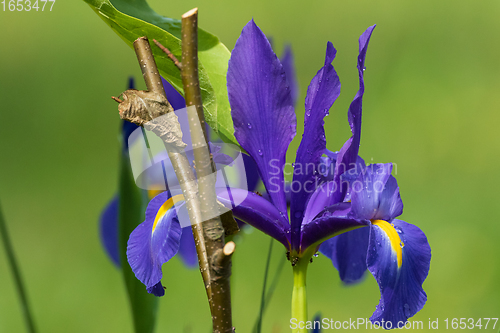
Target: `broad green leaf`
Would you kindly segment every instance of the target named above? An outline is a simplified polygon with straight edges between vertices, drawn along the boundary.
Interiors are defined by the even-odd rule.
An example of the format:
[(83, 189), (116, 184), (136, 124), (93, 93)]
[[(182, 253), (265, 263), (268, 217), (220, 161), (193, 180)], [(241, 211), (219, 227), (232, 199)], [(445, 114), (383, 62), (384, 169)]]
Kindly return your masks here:
[[(181, 21), (161, 16), (154, 12), (144, 0), (88, 0), (84, 0), (130, 47), (138, 37), (147, 36), (151, 43), (154, 38), (172, 51), (171, 52), (179, 59), (181, 58)], [(199, 28), (199, 73), (205, 117), (208, 124), (224, 141), (239, 146), (234, 136), (234, 129), (230, 111), (226, 83), (226, 76), (230, 52), (215, 36)], [(180, 73), (169, 58), (156, 46), (152, 44), (152, 50), (161, 75), (166, 79), (184, 96)]]
[(135, 276), (128, 263), (126, 257), (127, 242), (130, 234), (145, 218), (144, 212), (146, 203), (144, 190), (139, 189), (135, 184), (131, 168), (128, 154), (124, 151), (121, 156), (119, 195), (119, 243), (122, 271), (132, 311), (135, 333), (153, 333), (155, 325), (158, 303), (158, 299), (153, 295), (147, 293), (145, 285), (140, 282)]

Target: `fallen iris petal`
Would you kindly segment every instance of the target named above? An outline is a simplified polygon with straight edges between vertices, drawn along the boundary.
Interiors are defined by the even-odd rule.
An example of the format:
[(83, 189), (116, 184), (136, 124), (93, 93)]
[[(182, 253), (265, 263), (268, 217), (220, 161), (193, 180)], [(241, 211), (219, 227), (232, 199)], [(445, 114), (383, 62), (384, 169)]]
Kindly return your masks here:
[(391, 224), (384, 221), (377, 221), (371, 226), (367, 262), (368, 268), (379, 284), (381, 299), (374, 313), (370, 319), (373, 322), (384, 320), (389, 327), (384, 328), (395, 328), (403, 326), (408, 318), (416, 314), (424, 305), (427, 299), (426, 294), (422, 288), (423, 283), (429, 272), (431, 255), (431, 250), (425, 234), (417, 227), (401, 220), (393, 220)]

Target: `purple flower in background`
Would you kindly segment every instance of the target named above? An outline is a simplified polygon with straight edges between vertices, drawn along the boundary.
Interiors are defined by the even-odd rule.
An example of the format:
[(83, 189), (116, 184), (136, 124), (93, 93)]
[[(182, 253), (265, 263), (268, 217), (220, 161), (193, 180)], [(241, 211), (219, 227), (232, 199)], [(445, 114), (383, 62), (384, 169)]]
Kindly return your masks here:
[[(337, 53), (331, 43), (327, 44), (325, 62), (310, 83), (305, 102), (304, 134), (297, 152), (291, 189), (290, 217), (288, 216), (283, 167), (288, 146), (296, 133), (296, 122), (291, 93), (283, 67), (265, 36), (252, 20), (244, 28), (233, 50), (229, 64), (227, 82), (236, 139), (255, 161), (269, 196), (270, 200), (240, 189), (218, 192), (219, 200), (230, 208), (233, 198), (244, 198), (243, 202), (232, 210), (235, 216), (271, 236), (282, 243), (290, 254), (292, 266), (302, 258), (308, 259), (326, 241), (320, 249), (331, 258), (345, 282), (357, 281), (368, 267), (378, 282), (382, 299), (371, 319), (375, 322), (385, 321), (384, 328), (399, 328), (425, 304), (426, 296), (421, 286), (428, 273), (430, 260), (430, 249), (425, 236), (419, 228), (394, 218), (401, 214), (403, 208), (395, 178), (391, 176), (392, 164), (367, 166), (358, 155), (361, 130), (362, 99), (364, 92), (364, 65), (367, 48), (374, 26), (367, 29), (359, 39), (358, 69), (360, 88), (349, 108), (348, 117), (352, 135), (338, 152), (332, 153), (326, 149), (324, 118), (340, 93), (340, 81), (331, 63)], [(334, 171), (323, 170), (324, 162), (328, 162)]]
[[(100, 234), (103, 245), (108, 255), (116, 266), (120, 267), (121, 263), (118, 240), (118, 209), (119, 199), (116, 195), (108, 204), (103, 211), (100, 218)], [(197, 257), (195, 249), (193, 236), (190, 228), (183, 228), (179, 245), (179, 254), (185, 265), (190, 268), (197, 267)], [(168, 100), (175, 110), (180, 109), (185, 107), (185, 102), (183, 97), (164, 79), (163, 83)], [(123, 153), (128, 154), (129, 135), (139, 127), (129, 122), (122, 121), (122, 135)], [(150, 200), (162, 191), (148, 190), (148, 196)], [(165, 179), (152, 179), (151, 188), (155, 188), (154, 181), (162, 183)], [(134, 89), (134, 83), (133, 78), (129, 78), (129, 89)]]

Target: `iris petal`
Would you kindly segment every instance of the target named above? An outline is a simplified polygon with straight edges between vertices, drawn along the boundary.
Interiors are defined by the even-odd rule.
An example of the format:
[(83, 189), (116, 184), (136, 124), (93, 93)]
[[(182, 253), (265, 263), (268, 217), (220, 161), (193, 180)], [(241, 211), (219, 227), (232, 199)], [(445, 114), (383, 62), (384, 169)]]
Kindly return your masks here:
[(191, 227), (182, 227), (182, 232), (178, 254), (179, 254), (184, 264), (189, 268), (194, 268), (198, 266), (198, 259), (193, 235)]
[[(249, 224), (281, 242), (287, 249), (289, 246), (289, 238), (290, 228), (287, 220), (284, 214), (279, 211), (276, 207), (264, 198), (254, 193), (239, 189), (229, 188), (231, 189), (217, 189), (217, 194), (218, 200), (228, 208), (232, 210), (234, 217)], [(235, 206), (235, 202), (241, 203)]]
[(100, 220), (100, 234), (102, 242), (106, 252), (116, 266), (119, 267), (121, 266), (119, 251), (118, 238), (118, 203), (119, 201), (118, 196), (115, 196), (108, 204), (102, 213)]
[[(375, 25), (368, 28), (359, 38), (359, 52), (357, 65), (359, 77), (359, 89), (354, 99), (349, 108), (348, 115), (348, 119), (351, 129), (352, 137), (348, 139), (339, 152), (335, 172), (335, 181), (340, 184), (340, 175), (351, 168), (355, 163), (358, 155), (361, 131), (362, 105), (362, 101), (365, 88), (364, 85), (364, 78), (363, 73), (365, 69), (364, 65), (368, 44)], [(343, 199), (341, 197), (345, 192), (345, 188), (339, 189), (336, 195), (332, 196), (331, 202), (332, 204)]]
[(426, 294), (422, 288), (422, 284), (427, 276), (430, 267), (431, 251), (425, 234), (417, 227), (401, 220), (393, 220), (391, 225), (386, 221), (379, 222), (379, 225), (373, 225), (370, 229), (370, 237), (367, 261), (368, 268), (379, 284), (381, 295), (380, 302), (371, 318), (371, 322), (380, 322), (384, 320), (386, 324), (385, 328), (395, 328), (403, 326), (407, 320), (421, 310), (427, 299)]
[(390, 220), (402, 214), (403, 204), (400, 195), (396, 179), (391, 175), (392, 167), (391, 163), (386, 164), (375, 164), (368, 166), (359, 176), (356, 181), (350, 184), (350, 188), (353, 214), (358, 218), (371, 219)]
[(287, 45), (284, 50), (284, 52), (280, 60), (286, 75), (287, 82), (290, 89), (290, 93), (292, 98), (293, 104), (295, 106), (297, 101), (299, 92), (294, 63), (294, 59), (291, 47)]
[(175, 110), (185, 108), (186, 106), (185, 100), (183, 96), (166, 80), (162, 77), (161, 77), (164, 88), (167, 98), (167, 99), (173, 108)]
[(245, 154), (242, 155), (247, 181), (247, 189), (252, 192), (256, 190), (260, 180), (260, 176), (259, 175), (257, 166), (254, 160), (249, 156)]
[(162, 272), (161, 268), (162, 264), (168, 261), (178, 252), (182, 229), (176, 217), (176, 213), (175, 209), (166, 209), (165, 213), (160, 213), (166, 208), (165, 203), (174, 199), (170, 198), (170, 192), (163, 192), (152, 199), (148, 205), (146, 212), (146, 220), (137, 227), (131, 234), (127, 246), (127, 258), (131, 268), (137, 278), (146, 285), (148, 292), (158, 292), (158, 287), (154, 288), (160, 281), (162, 277)]
[(322, 155), (326, 148), (326, 140), (324, 128), (324, 117), (328, 114), (331, 107), (340, 94), (340, 83), (339, 78), (331, 63), (335, 59), (336, 51), (332, 44), (328, 41), (324, 65), (317, 73), (310, 83), (307, 93), (305, 104), (306, 113), (304, 123), (304, 133), (299, 147), (297, 153), (293, 178), (293, 182), (302, 185), (298, 191), (293, 191), (291, 205), (292, 248), (298, 248), (300, 240), (300, 230), (305, 206), (308, 198), (318, 185), (318, 167)]
[(366, 227), (369, 223), (364, 220), (359, 220), (350, 216), (350, 203), (339, 203), (328, 208), (310, 222), (302, 226), (301, 235), (302, 235), (300, 248), (302, 252), (312, 245), (316, 246), (328, 239), (335, 236), (348, 231), (362, 227)]
[(288, 146), (296, 133), (296, 119), (291, 96), (286, 79), (284, 69), (271, 47), (266, 37), (252, 20), (244, 28), (232, 52), (228, 67), (227, 80), (228, 95), (232, 111), (231, 112), (235, 129), (235, 136), (240, 144), (256, 162), (261, 176), (273, 203), (284, 214), (288, 213), (284, 192), (284, 177), (282, 167), (285, 162), (285, 157)]
[(369, 239), (370, 229), (368, 228), (359, 228), (336, 236), (322, 243), (319, 249), (319, 251), (332, 260), (332, 263), (339, 272), (340, 279), (346, 284), (359, 282), (362, 279), (367, 269), (366, 262)]
[(334, 181), (327, 181), (329, 182), (322, 183), (310, 196), (305, 209), (303, 218), (302, 225), (304, 225), (312, 221), (325, 207), (329, 206), (330, 199), (333, 188), (337, 186)]

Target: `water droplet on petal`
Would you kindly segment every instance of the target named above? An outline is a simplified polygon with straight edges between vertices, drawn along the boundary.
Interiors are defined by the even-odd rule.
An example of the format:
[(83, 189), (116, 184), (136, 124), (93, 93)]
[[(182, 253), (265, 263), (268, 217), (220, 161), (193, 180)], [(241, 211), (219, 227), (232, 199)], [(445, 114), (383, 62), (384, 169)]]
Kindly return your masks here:
[(258, 150), (258, 155), (261, 156), (263, 156), (263, 153), (261, 149)]
[(406, 302), (404, 305), (404, 312), (406, 317), (410, 317), (411, 315), (411, 313), (409, 305)]
[(249, 123), (247, 123), (248, 130), (249, 129), (253, 128), (251, 127), (253, 126)]

